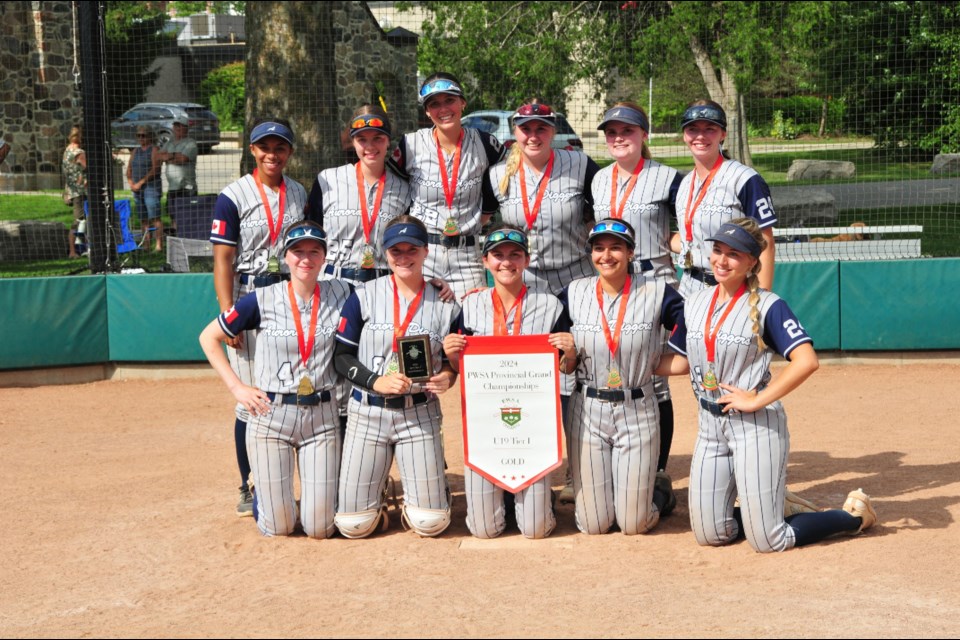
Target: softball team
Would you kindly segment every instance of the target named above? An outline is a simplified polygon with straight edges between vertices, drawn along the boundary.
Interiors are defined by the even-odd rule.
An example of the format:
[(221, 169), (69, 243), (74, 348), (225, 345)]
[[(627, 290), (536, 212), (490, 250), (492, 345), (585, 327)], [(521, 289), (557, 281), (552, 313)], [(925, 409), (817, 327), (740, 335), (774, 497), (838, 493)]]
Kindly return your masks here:
[[(454, 386), (468, 335), (548, 334), (568, 378), (565, 418), (575, 524), (585, 534), (649, 532), (677, 503), (666, 468), (673, 433), (672, 404), (666, 376), (689, 373), (701, 417), (688, 494), (691, 526), (699, 544), (720, 546), (743, 536), (756, 551), (780, 551), (842, 533), (859, 533), (877, 522), (870, 498), (861, 490), (851, 492), (841, 510), (821, 511), (789, 495), (785, 481), (789, 438), (781, 398), (804, 382), (819, 366), (810, 338), (784, 301), (772, 293), (774, 207), (761, 176), (722, 154), (727, 118), (716, 102), (697, 101), (683, 115), (683, 134), (695, 167), (686, 177), (652, 159), (647, 144), (649, 120), (637, 104), (619, 101), (600, 122), (613, 163), (603, 170), (582, 152), (553, 149), (557, 114), (540, 100), (522, 104), (510, 118), (516, 140), (508, 157), (495, 137), (462, 126), (466, 92), (456, 77), (438, 72), (421, 84), (418, 101), (434, 126), (403, 136), (388, 163), (392, 128), (386, 111), (366, 104), (354, 113), (347, 128), (359, 161), (318, 173), (308, 200), (302, 187), (282, 174), (293, 149), (293, 132), (284, 120), (257, 121), (249, 141), (258, 169), (223, 190), (213, 216), (215, 285), (222, 313), (200, 335), (205, 354), (237, 400), (237, 454), (243, 482), (239, 514), (252, 514), (264, 535), (289, 535), (299, 527), (310, 537), (364, 538), (389, 526), (390, 467), (396, 459), (402, 488), (401, 521), (421, 537), (439, 536), (451, 525), (451, 496), (444, 459), (439, 396)], [(467, 529), (479, 539), (500, 536), (509, 522), (504, 491), (471, 469), (464, 469)], [(545, 478), (516, 494), (512, 506), (521, 535), (546, 538), (557, 525), (552, 484)], [(420, 356), (430, 367), (424, 376), (405, 373), (400, 363)], [(775, 378), (769, 370), (774, 350), (790, 362)], [(450, 285), (463, 307), (430, 282), (436, 276)], [(503, 221), (483, 237), (480, 231), (497, 212)], [(684, 268), (679, 290), (671, 250)], [(675, 213), (680, 232), (670, 238), (669, 219)], [(292, 480), (295, 465), (301, 478), (298, 502)], [(493, 288), (483, 290), (485, 269), (493, 276)], [(346, 432), (338, 427), (346, 399)]]

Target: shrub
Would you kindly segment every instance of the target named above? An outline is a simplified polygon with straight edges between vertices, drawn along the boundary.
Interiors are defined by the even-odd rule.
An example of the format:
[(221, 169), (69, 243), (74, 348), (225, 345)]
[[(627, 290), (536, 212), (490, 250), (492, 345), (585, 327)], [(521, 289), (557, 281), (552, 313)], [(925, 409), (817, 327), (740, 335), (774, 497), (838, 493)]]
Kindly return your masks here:
[(216, 68), (209, 72), (200, 85), (200, 93), (201, 101), (213, 111), (219, 117), (221, 130), (236, 131), (240, 130), (244, 121), (245, 89), (245, 62), (235, 62)]

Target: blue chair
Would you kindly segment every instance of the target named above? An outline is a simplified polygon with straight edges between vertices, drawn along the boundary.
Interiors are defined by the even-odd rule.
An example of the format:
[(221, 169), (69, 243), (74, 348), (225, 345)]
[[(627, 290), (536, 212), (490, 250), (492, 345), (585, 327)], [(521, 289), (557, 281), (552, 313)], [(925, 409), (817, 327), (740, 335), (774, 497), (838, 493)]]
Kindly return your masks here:
[[(144, 240), (144, 236), (140, 230), (135, 230), (131, 228), (131, 217), (132, 213), (130, 200), (126, 199), (118, 199), (114, 201), (114, 209), (117, 215), (120, 229), (120, 238), (117, 244), (117, 253), (120, 255), (140, 251)], [(136, 266), (139, 266), (139, 253), (133, 253), (132, 257)], [(85, 202), (84, 207), (85, 211), (85, 215), (89, 216), (89, 202)], [(147, 230), (153, 232), (155, 229), (151, 227)]]

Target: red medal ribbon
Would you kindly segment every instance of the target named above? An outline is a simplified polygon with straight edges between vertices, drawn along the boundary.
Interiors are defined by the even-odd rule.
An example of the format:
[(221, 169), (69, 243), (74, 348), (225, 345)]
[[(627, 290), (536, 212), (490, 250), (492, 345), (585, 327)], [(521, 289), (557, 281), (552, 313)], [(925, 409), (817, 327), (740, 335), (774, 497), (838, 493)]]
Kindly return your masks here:
[(634, 169), (628, 181), (623, 198), (618, 205), (617, 200), (618, 175), (619, 169), (618, 165), (614, 163), (612, 176), (610, 208), (611, 208), (611, 217), (618, 219), (622, 219), (625, 206), (638, 180), (638, 177), (643, 168), (646, 160), (642, 157)]
[(709, 186), (722, 164), (724, 157), (720, 154), (715, 164), (702, 185), (697, 198), (691, 210), (691, 202), (693, 197), (696, 174), (692, 180), (689, 194), (686, 206), (684, 219), (686, 241), (690, 243), (693, 239), (692, 223), (695, 213), (704, 198)]
[(628, 301), (631, 289), (631, 276), (627, 274), (625, 283), (622, 293), (621, 305), (613, 332), (612, 333), (607, 321), (604, 308), (603, 291), (599, 278), (598, 278), (596, 290), (601, 323), (611, 356), (615, 358), (619, 343), (619, 338), (625, 316)]
[(285, 209), (286, 191), (286, 185), (285, 180), (281, 179), (281, 183), (279, 189), (279, 211), (275, 225), (270, 206), (262, 182), (259, 177), (258, 173), (258, 169), (254, 169), (252, 174), (258, 188), (263, 205), (266, 211), (268, 225), (270, 236), (270, 242), (273, 246), (279, 237), (282, 226)]
[(422, 284), (420, 290), (409, 306), (403, 323), (401, 325), (399, 319), (400, 299), (395, 276), (391, 274), (391, 279), (393, 287), (394, 304), (393, 309), (394, 338), (392, 349), (395, 354), (398, 350), (397, 343), (397, 338), (404, 336), (418, 308), (423, 296), (425, 288), (425, 283)]
[(356, 172), (364, 238), (365, 242), (370, 245), (370, 236), (379, 213), (385, 188), (386, 169), (379, 179), (376, 198), (374, 204), (372, 214), (368, 214), (366, 195), (366, 184), (362, 174), (361, 165), (359, 161), (356, 165)]
[(522, 322), (522, 306), (524, 297), (528, 288), (524, 285), (510, 310), (505, 310), (503, 302), (495, 289), (491, 289), (492, 300), (494, 311), (494, 323), (493, 336), (504, 336), (509, 335), (507, 327), (507, 316), (511, 311), (513, 314), (513, 336), (520, 335), (520, 330)]
[(550, 177), (554, 163), (554, 153), (552, 149), (549, 159), (541, 179), (532, 210), (528, 202), (528, 198), (525, 180), (524, 163), (521, 159), (518, 170), (518, 180), (520, 184), (524, 214), (527, 222), (528, 230), (532, 230), (541, 208), (542, 202)]
[(299, 309), (297, 304), (292, 281), (288, 281), (288, 290), (291, 306), (292, 314), (294, 319), (297, 332), (299, 351), (304, 368), (308, 368), (308, 360), (312, 352), (314, 347), (319, 308), (320, 294), (320, 288), (318, 282), (315, 286), (312, 298), (311, 318), (309, 328), (309, 338), (305, 338)]
[(466, 132), (462, 130), (461, 131), (454, 154), (452, 176), (448, 177), (443, 151), (439, 141), (438, 132), (434, 128), (433, 135), (437, 148), (438, 162), (442, 180), (444, 195), (448, 209), (452, 209), (457, 187), (458, 176), (461, 160), (462, 143)]
[(704, 332), (704, 336), (708, 362), (713, 363), (715, 360), (715, 346), (718, 333), (721, 326), (732, 310), (739, 298), (742, 297), (746, 290), (746, 283), (741, 285), (732, 298), (728, 306), (722, 314), (712, 334), (711, 333), (711, 320), (717, 303), (720, 290), (719, 286), (715, 289), (707, 314)]

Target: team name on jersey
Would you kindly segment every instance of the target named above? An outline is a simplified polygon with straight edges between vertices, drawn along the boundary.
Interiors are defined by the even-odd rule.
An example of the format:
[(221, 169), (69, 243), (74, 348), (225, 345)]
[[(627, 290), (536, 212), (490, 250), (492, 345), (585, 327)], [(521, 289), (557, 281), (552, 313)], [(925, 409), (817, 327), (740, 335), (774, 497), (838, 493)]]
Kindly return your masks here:
[[(432, 341), (443, 342), (443, 336), (437, 332), (424, 329), (421, 325), (411, 323), (407, 330), (406, 335), (410, 336), (428, 334)], [(373, 331), (384, 332), (393, 332), (394, 328), (393, 323), (368, 323), (364, 325)]]
[(257, 228), (267, 226), (267, 221), (265, 218), (259, 219), (246, 218), (240, 222), (240, 229)]
[[(721, 331), (717, 337), (718, 343), (727, 345), (732, 344), (743, 346), (749, 346), (755, 339), (752, 335), (746, 336)], [(699, 341), (703, 339), (704, 335), (703, 329), (695, 331), (688, 331), (687, 338)]]
[[(418, 175), (415, 179), (416, 184), (436, 189), (442, 189), (443, 185), (442, 181), (438, 181), (426, 180), (419, 176)], [(476, 186), (482, 182), (482, 176), (480, 177), (463, 180), (458, 180), (458, 187), (467, 190)]]
[[(269, 328), (264, 328), (260, 330), (262, 334), (274, 337), (292, 337), (298, 335), (296, 330)], [(320, 336), (333, 336), (337, 331), (336, 327), (328, 327), (318, 326), (315, 335)]]
[[(650, 332), (653, 328), (653, 323), (625, 323), (620, 331), (624, 334), (629, 334), (645, 332)], [(575, 324), (572, 330), (590, 333), (602, 333), (603, 329), (601, 325)]]
[(324, 217), (354, 217), (359, 216), (360, 212), (359, 209), (332, 209), (324, 212)]

